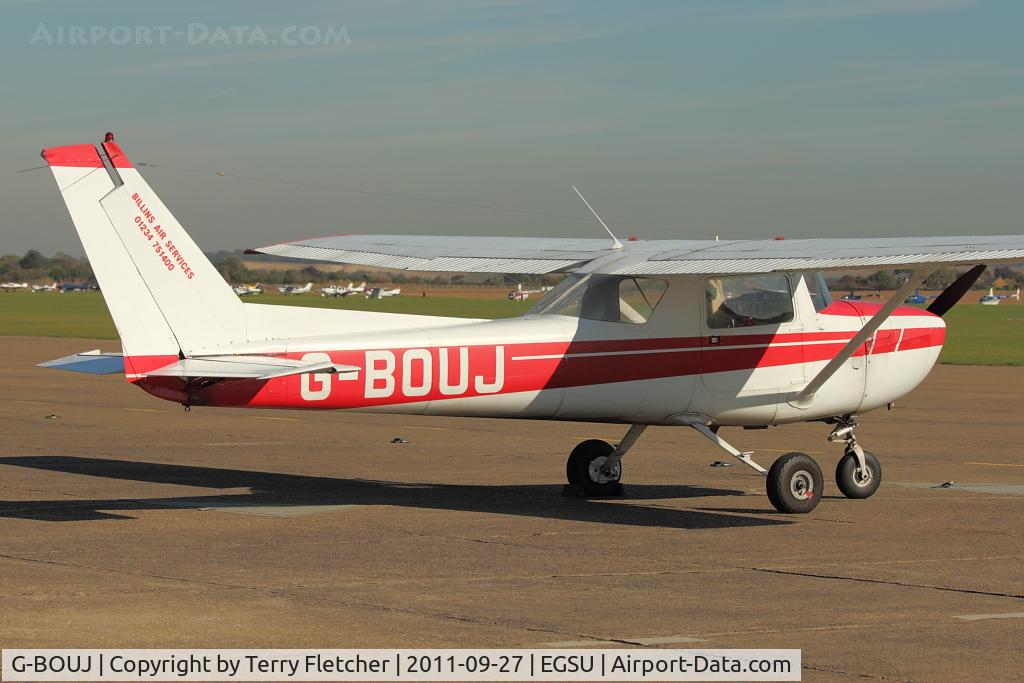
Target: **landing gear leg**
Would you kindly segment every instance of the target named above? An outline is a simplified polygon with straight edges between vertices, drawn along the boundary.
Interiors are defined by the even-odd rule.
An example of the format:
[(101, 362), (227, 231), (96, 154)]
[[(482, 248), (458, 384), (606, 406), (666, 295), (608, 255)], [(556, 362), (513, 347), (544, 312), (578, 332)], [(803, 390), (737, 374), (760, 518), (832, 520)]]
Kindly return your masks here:
[(598, 496), (621, 495), (623, 491), (621, 483), (621, 459), (634, 444), (646, 428), (646, 425), (634, 424), (629, 429), (619, 444), (615, 446), (601, 440), (593, 439), (582, 442), (575, 447), (567, 460), (566, 471), (568, 483), (566, 492), (584, 496)]
[(836, 471), (836, 483), (841, 492), (847, 497), (853, 499), (865, 499), (874, 494), (879, 487), (882, 479), (882, 470), (878, 459), (871, 453), (862, 449), (853, 433), (857, 424), (850, 415), (841, 417), (834, 418), (833, 422), (836, 426), (827, 438), (831, 442), (843, 441), (846, 446), (844, 455), (839, 461)]
[(741, 452), (723, 439), (710, 424), (708, 419), (687, 418), (679, 421), (693, 428), (728, 453), (766, 477), (766, 490), (770, 501), (777, 510), (784, 513), (807, 513), (814, 509), (820, 500), (823, 489), (823, 476), (817, 463), (807, 454), (795, 452), (783, 455), (767, 470), (751, 458), (753, 452)]

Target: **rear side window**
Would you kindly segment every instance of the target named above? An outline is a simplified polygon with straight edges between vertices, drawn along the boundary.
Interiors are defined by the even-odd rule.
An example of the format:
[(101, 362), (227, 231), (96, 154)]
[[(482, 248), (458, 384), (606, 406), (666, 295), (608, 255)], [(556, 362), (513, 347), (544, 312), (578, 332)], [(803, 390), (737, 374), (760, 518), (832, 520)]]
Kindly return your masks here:
[(705, 294), (706, 298), (708, 327), (712, 329), (774, 325), (792, 321), (794, 317), (792, 294), (788, 277), (783, 274), (750, 275), (734, 277), (710, 278), (706, 281)]
[(555, 314), (593, 320), (639, 324), (645, 324), (667, 290), (668, 282), (650, 278), (599, 274), (568, 278), (540, 301), (529, 313), (536, 314)]
[(619, 318), (621, 322), (646, 323), (667, 289), (667, 281), (648, 278), (630, 278), (619, 280)]

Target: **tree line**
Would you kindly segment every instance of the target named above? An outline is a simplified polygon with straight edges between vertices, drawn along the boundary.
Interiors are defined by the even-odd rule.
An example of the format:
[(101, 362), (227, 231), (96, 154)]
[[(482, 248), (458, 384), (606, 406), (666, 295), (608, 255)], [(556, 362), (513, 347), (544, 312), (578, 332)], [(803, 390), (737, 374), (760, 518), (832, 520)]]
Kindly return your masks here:
[[(376, 284), (425, 284), (442, 285), (468, 283), (470, 276), (463, 274), (412, 275), (402, 272), (366, 271), (330, 272), (318, 269), (313, 265), (298, 264), (295, 268), (277, 269), (253, 267), (260, 260), (244, 260), (238, 252), (222, 251), (208, 255), (219, 273), (228, 283), (301, 284), (312, 282), (318, 285), (353, 281), (363, 281)], [(0, 282), (73, 283), (96, 284), (93, 271), (87, 259), (59, 253), (49, 258), (33, 248), (20, 257), (12, 254), (0, 256)], [(497, 274), (489, 277), (472, 276), (472, 282), (497, 286), (513, 285), (520, 283), (531, 285), (551, 284), (546, 276)]]
[[(858, 274), (848, 273), (837, 276), (825, 277), (830, 289), (837, 291), (849, 290), (854, 291), (864, 290), (887, 291), (898, 289), (911, 272), (904, 270), (880, 270), (870, 274)], [(989, 289), (997, 279), (1002, 279), (1009, 288), (1024, 287), (1024, 271), (1015, 266), (999, 266), (987, 268), (972, 289)], [(956, 269), (949, 267), (936, 269), (925, 281), (921, 289), (934, 290), (941, 290), (953, 283), (966, 268)]]

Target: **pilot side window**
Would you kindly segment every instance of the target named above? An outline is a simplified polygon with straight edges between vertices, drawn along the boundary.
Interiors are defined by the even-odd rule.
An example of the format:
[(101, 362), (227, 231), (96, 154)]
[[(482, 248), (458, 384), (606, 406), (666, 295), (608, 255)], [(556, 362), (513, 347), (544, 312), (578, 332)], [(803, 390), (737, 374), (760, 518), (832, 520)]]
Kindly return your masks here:
[(783, 274), (770, 274), (715, 278), (708, 278), (705, 288), (708, 328), (715, 329), (781, 324), (792, 321), (794, 317), (792, 294), (788, 277)]
[(593, 320), (639, 324), (646, 323), (667, 289), (667, 282), (649, 278), (607, 275), (591, 275), (587, 276), (571, 276), (549, 293), (531, 310), (530, 314), (546, 314), (561, 315)]

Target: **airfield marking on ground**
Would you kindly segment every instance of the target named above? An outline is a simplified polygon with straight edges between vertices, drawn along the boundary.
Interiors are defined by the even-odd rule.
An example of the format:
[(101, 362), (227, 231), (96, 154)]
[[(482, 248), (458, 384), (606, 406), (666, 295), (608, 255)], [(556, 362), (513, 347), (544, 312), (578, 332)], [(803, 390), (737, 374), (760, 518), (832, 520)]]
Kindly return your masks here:
[(1024, 464), (1016, 463), (997, 463), (985, 462), (965, 461), (961, 464), (978, 465), (986, 466), (1007, 467), (1015, 467), (1024, 468)]
[(963, 615), (953, 615), (953, 618), (968, 621), (974, 621), (998, 619), (1013, 619), (1024, 618), (1024, 612), (1012, 612), (1010, 613), (973, 614)]
[(36, 405), (52, 405), (52, 403), (48, 402), (28, 400), (12, 400), (13, 403), (27, 404)]
[(161, 413), (165, 413), (170, 411), (160, 409), (138, 408), (125, 408), (126, 411), (138, 412)]
[(402, 429), (418, 429), (422, 430), (443, 431), (449, 431), (451, 428), (437, 427), (418, 426), (408, 425), (400, 425), (399, 428)]
[(283, 417), (263, 416), (252, 416), (256, 419), (270, 420), (281, 421), (299, 421), (299, 418), (287, 418)]

